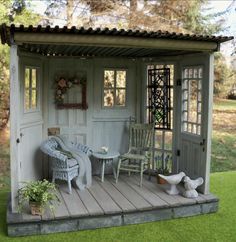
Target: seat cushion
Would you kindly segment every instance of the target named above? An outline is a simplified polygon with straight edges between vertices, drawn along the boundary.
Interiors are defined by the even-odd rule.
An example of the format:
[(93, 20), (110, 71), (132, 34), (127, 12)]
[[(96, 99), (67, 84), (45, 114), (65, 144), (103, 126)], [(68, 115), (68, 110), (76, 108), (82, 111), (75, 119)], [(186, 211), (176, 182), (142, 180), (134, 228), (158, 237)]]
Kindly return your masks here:
[(68, 164), (68, 167), (71, 168), (78, 165), (78, 163), (75, 159), (71, 158), (73, 159), (69, 159), (67, 160)]
[(134, 154), (128, 153), (127, 154), (121, 155), (120, 158), (122, 159), (126, 159), (141, 160), (145, 160), (148, 158), (144, 155)]

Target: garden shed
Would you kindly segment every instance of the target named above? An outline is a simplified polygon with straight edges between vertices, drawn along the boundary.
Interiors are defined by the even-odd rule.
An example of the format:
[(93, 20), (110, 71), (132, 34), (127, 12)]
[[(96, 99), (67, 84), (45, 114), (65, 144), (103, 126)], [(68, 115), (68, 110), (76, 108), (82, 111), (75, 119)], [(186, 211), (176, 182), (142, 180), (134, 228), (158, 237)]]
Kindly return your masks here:
[[(192, 35), (161, 31), (153, 32), (130, 30), (80, 28), (29, 26), (27, 27), (1, 24), (1, 42), (10, 46), (10, 120), (11, 142), (10, 146), (11, 162), (11, 195), (8, 221), (9, 235), (19, 235), (63, 231), (121, 225), (211, 212), (217, 209), (217, 198), (210, 194), (209, 183), (211, 144), (213, 88), (213, 52), (219, 51), (221, 43), (232, 39), (232, 37)], [(124, 153), (128, 150), (128, 132), (129, 124), (134, 121), (141, 123), (155, 123), (155, 143), (152, 169), (171, 168), (173, 173), (183, 171), (192, 178), (203, 177), (204, 183), (200, 188), (201, 196), (197, 199), (172, 198), (155, 188), (154, 182), (145, 181), (146, 185), (142, 188), (135, 187), (135, 179), (129, 182), (118, 182), (118, 192), (112, 182), (101, 185), (95, 178), (91, 190), (84, 193), (80, 191), (71, 196), (62, 194), (65, 204), (60, 209), (58, 217), (51, 220), (42, 218), (14, 217), (17, 211), (17, 192), (22, 181), (36, 180), (50, 177), (49, 160), (42, 155), (39, 149), (41, 143), (51, 135), (59, 134), (67, 136), (70, 140), (85, 144), (97, 151), (102, 146), (107, 146), (112, 150)], [(98, 197), (93, 209), (89, 210), (89, 202), (85, 203), (85, 199), (93, 201), (99, 193), (102, 194), (109, 189), (107, 200), (112, 204), (117, 193), (126, 198), (126, 209), (116, 204), (109, 210)], [(82, 201), (81, 206), (85, 209), (76, 217), (73, 213), (75, 195)], [(96, 174), (100, 171), (93, 160), (93, 173)], [(59, 92), (63, 85), (71, 86), (63, 93)], [(148, 197), (138, 200), (145, 192)], [(130, 193), (134, 197), (134, 203), (129, 197)], [(124, 183), (130, 189), (125, 192)], [(153, 202), (159, 200), (159, 207)], [(182, 205), (187, 206), (182, 211)]]

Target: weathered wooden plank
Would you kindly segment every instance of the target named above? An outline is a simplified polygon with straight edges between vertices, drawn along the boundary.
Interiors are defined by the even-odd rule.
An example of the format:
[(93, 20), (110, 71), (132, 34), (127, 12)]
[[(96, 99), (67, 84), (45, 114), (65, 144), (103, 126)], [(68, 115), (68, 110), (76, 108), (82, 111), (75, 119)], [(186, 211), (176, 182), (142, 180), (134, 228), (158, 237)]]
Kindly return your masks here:
[(202, 213), (204, 214), (208, 213), (212, 213), (217, 212), (219, 204), (218, 200), (217, 202), (210, 202), (201, 204), (202, 208)]
[[(178, 206), (182, 204), (177, 200), (175, 196), (171, 196), (169, 195), (165, 192), (159, 188), (157, 183), (150, 181), (145, 180), (147, 179), (143, 179), (143, 186), (145, 187), (152, 192), (158, 196), (163, 200), (169, 204), (171, 206)], [(140, 179), (136, 176), (133, 177), (138, 180)]]
[[(195, 204), (197, 201), (194, 199), (192, 199), (186, 198), (181, 195), (168, 195), (165, 191), (167, 188), (168, 190), (169, 184), (157, 184), (156, 181), (151, 180), (150, 183), (153, 183), (156, 188), (157, 189), (159, 193), (163, 192), (168, 196), (165, 196), (165, 200), (163, 197), (162, 200), (163, 198), (167, 203), (171, 198), (171, 200), (176, 199), (177, 203), (175, 204), (171, 204), (175, 206), (179, 204), (182, 205), (188, 205)], [(144, 180), (146, 180), (145, 178)]]
[(197, 215), (201, 214), (201, 204), (194, 204), (196, 205), (184, 206), (173, 208), (173, 214), (174, 218), (185, 217)]
[[(120, 191), (115, 188), (109, 181), (105, 180), (105, 182), (99, 184), (102, 186), (102, 187), (111, 197), (124, 212), (130, 211), (134, 211), (137, 209), (132, 205), (133, 204), (129, 202), (124, 195), (120, 193)], [(99, 178), (95, 177), (93, 178), (99, 181)]]
[(63, 198), (65, 202), (65, 204), (68, 210), (69, 214), (71, 217), (80, 216), (84, 216), (89, 215), (89, 214), (86, 208), (80, 198), (76, 192), (74, 188), (72, 188), (72, 193), (70, 194), (68, 194), (67, 190), (68, 190), (67, 186), (64, 184), (60, 186), (60, 191), (61, 195)]
[(90, 215), (100, 215), (104, 214), (104, 212), (95, 199), (90, 193), (89, 190), (86, 189), (82, 191), (76, 189), (76, 191), (78, 194), (81, 200), (85, 206), (87, 210)]
[(121, 226), (123, 225), (122, 216), (120, 215), (108, 215), (110, 216), (105, 216), (93, 217), (83, 218), (79, 219), (79, 230), (93, 229), (100, 228), (108, 227)]
[(149, 190), (145, 187), (140, 187), (139, 182), (139, 181), (132, 176), (129, 176), (121, 175), (121, 179), (125, 182), (131, 187), (147, 201), (154, 207), (158, 208), (168, 207), (168, 203), (163, 200), (158, 196)]
[[(202, 203), (206, 202), (206, 199), (203, 197), (199, 195), (197, 198), (194, 198), (192, 199), (196, 201), (196, 203)], [(185, 190), (183, 186), (183, 185), (180, 184), (178, 185), (177, 186), (180, 192), (180, 194), (184, 194), (183, 193)]]
[(41, 216), (37, 215), (31, 215), (30, 207), (28, 202), (25, 204), (24, 204), (22, 215), (22, 219), (24, 222), (35, 221), (39, 221), (41, 220)]
[(7, 208), (6, 219), (8, 224), (14, 223), (18, 223), (22, 222), (23, 218), (22, 217), (22, 213), (13, 213), (12, 210), (11, 198), (11, 194), (9, 193), (7, 201)]
[(207, 203), (208, 202), (215, 202), (219, 201), (218, 197), (214, 196), (216, 195), (210, 194), (203, 194), (199, 193), (199, 196), (205, 199)]
[(162, 209), (147, 211), (132, 213), (124, 214), (124, 225), (131, 224), (137, 224), (141, 223), (158, 221), (162, 220), (171, 219), (173, 215), (172, 214), (172, 208), (162, 208)]
[(118, 206), (104, 189), (100, 186), (98, 182), (94, 179), (93, 181), (93, 185), (89, 188), (89, 190), (96, 200), (100, 206), (103, 210), (105, 214), (119, 213), (122, 212), (122, 209)]
[(49, 210), (51, 209), (47, 208), (45, 211), (42, 217), (42, 220), (50, 220), (60, 218), (65, 218), (69, 217), (69, 213), (67, 208), (65, 204), (65, 202), (59, 191), (58, 190), (57, 195), (61, 202), (58, 204), (57, 202), (53, 202), (55, 209), (54, 213)]
[(136, 208), (138, 210), (142, 210), (151, 209), (152, 207), (153, 206), (149, 203), (141, 196), (132, 188), (129, 186), (127, 186), (127, 184), (121, 180), (119, 180), (117, 184), (114, 181), (114, 180), (109, 177), (107, 177), (107, 181), (108, 179), (113, 185), (113, 186), (121, 192)]

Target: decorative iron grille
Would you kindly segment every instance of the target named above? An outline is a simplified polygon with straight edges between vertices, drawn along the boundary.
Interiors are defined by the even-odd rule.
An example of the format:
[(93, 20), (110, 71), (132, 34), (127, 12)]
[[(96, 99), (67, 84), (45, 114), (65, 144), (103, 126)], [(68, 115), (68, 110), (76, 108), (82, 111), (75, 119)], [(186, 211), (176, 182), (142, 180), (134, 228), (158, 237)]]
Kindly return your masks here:
[(171, 102), (170, 87), (171, 89), (170, 80), (170, 68), (162, 68), (158, 69), (149, 69), (148, 72), (148, 113), (149, 123), (154, 122), (155, 124), (155, 129), (159, 129), (170, 130), (171, 128)]

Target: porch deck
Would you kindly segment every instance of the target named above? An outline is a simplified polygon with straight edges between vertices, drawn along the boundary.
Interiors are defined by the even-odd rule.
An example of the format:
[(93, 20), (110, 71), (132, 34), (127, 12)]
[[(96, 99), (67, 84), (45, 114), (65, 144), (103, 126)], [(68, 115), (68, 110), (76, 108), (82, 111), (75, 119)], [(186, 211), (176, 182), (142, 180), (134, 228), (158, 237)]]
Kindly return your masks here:
[(188, 199), (179, 195), (171, 196), (164, 192), (165, 185), (158, 185), (154, 176), (149, 182), (146, 176), (143, 182), (143, 187), (139, 188), (139, 177), (134, 175), (129, 177), (122, 174), (117, 185), (112, 176), (105, 176), (105, 180), (103, 184), (98, 177), (93, 177), (93, 186), (88, 190), (81, 191), (73, 189), (71, 195), (67, 193), (67, 185), (60, 185), (59, 195), (61, 199), (61, 204), (57, 207), (54, 215), (47, 210), (43, 216), (31, 216), (27, 210), (20, 214), (13, 214), (10, 210), (10, 202), (9, 200), (7, 216), (8, 234), (11, 236), (19, 236), (37, 234), (42, 234), (100, 228), (105, 227), (119, 226), (133, 224), (184, 217), (216, 212), (218, 208), (218, 198), (211, 194), (207, 195), (200, 194), (198, 198), (194, 199)]

